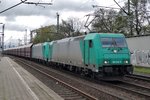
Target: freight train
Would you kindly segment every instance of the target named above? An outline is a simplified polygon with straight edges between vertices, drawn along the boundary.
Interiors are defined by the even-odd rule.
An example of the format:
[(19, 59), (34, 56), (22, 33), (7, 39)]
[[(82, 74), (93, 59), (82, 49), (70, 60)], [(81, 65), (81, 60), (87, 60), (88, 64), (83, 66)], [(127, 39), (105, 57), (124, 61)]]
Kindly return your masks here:
[(76, 72), (82, 75), (87, 75), (93, 77), (101, 78), (121, 76), (121, 77), (127, 74), (131, 74), (133, 72), (133, 68), (130, 62), (130, 52), (127, 45), (124, 34), (104, 33), (92, 33), (86, 35), (74, 37), (67, 38), (50, 42), (41, 43), (37, 44), (31, 44), (23, 46), (5, 49), (3, 54), (7, 54), (26, 58), (40, 62), (44, 62), (50, 64), (59, 65), (59, 67), (61, 67), (71, 71)]

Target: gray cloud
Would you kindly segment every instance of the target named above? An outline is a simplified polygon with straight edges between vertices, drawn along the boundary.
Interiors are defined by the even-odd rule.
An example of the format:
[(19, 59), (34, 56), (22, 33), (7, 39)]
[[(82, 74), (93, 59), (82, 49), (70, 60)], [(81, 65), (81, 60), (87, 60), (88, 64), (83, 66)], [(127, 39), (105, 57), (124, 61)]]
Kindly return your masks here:
[[(54, 17), (57, 11), (61, 12), (62, 11), (67, 11), (65, 12), (69, 11), (82, 12), (87, 12), (91, 10), (92, 8), (90, 2), (89, 4), (85, 4), (85, 5), (80, 4), (80, 2), (77, 2), (69, 0), (57, 0), (52, 4), (54, 5), (49, 6), (45, 6), (45, 8), (41, 7), (42, 6), (38, 6), (32, 5), (22, 4), (12, 9), (1, 14), (0, 15), (1, 16), (7, 16), (5, 17), (9, 16), (9, 18), (17, 16), (27, 16), (38, 15), (49, 16)], [(10, 1), (6, 0), (8, 2), (6, 5), (6, 2), (1, 4), (0, 5), (1, 7), (0, 8), (4, 8), (3, 9), (8, 7), (11, 6), (17, 3), (17, 1), (19, 2), (19, 0), (17, 0), (16, 1), (14, 4), (14, 0), (13, 1), (13, 2), (9, 0)]]
[(6, 21), (10, 22), (14, 22), (15, 21), (15, 17), (17, 16), (7, 16), (6, 19)]
[[(52, 23), (55, 23), (56, 19), (54, 18), (47, 18), (43, 19), (45, 20), (40, 26), (40, 23), (37, 25), (36, 26), (30, 25), (29, 26), (25, 24), (18, 23), (18, 21), (15, 21), (18, 19), (10, 20), (8, 21), (7, 19), (7, 22), (5, 24), (5, 28), (6, 30), (19, 31), (23, 31), (28, 28), (32, 30), (36, 28), (38, 28), (42, 26), (46, 26)], [(21, 20), (27, 20), (25, 17), (25, 19), (21, 18)], [(31, 21), (31, 23), (28, 21), (31, 25), (32, 23)], [(31, 20), (30, 17), (29, 20)], [(36, 19), (36, 16), (35, 17)]]
[[(56, 18), (56, 12), (62, 13), (60, 12), (66, 12), (66, 13), (70, 11), (79, 12), (88, 12), (92, 10), (93, 10), (91, 5), (92, 5), (91, 3), (85, 4), (81, 4), (80, 2), (82, 1), (71, 0), (56, 0), (52, 3), (54, 4), (50, 6), (41, 7), (39, 4), (39, 6), (33, 5), (22, 4), (5, 12), (0, 14), (0, 17), (6, 17), (6, 25), (7, 23), (6, 29), (10, 30), (21, 31), (25, 29), (25, 28), (26, 27), (22, 26), (16, 24), (18, 23), (14, 24), (16, 22), (15, 18), (18, 16), (48, 16), (50, 19), (47, 20), (54, 19)], [(3, 0), (5, 1), (1, 1), (0, 6), (0, 12), (5, 9), (16, 4), (20, 2), (20, 0)], [(38, 0), (32, 0), (33, 1), (40, 1)], [(28, 0), (28, 1), (32, 1), (30, 0)]]
[(7, 30), (18, 31), (24, 31), (26, 28), (26, 26), (21, 25), (23, 26), (13, 23), (6, 23), (5, 27)]

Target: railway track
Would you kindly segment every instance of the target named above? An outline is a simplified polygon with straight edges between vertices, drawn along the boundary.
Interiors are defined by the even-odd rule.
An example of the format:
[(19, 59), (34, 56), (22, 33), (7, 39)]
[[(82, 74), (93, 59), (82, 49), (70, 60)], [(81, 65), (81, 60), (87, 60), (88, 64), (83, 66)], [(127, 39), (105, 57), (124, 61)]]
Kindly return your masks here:
[[(92, 94), (88, 94), (89, 96), (94, 97), (95, 97), (94, 99), (88, 98), (85, 96), (83, 96), (89, 92), (87, 91), (88, 92), (84, 92), (76, 88), (78, 90), (83, 93), (82, 94), (83, 95), (79, 95), (82, 93), (79, 93), (78, 91), (70, 89), (66, 88), (68, 89), (61, 89), (61, 91), (55, 93), (61, 94), (59, 95), (61, 96), (62, 94), (62, 97), (67, 99), (68, 98), (70, 99), (72, 97), (77, 98), (79, 99), (77, 100), (80, 100), (82, 98), (84, 100), (84, 99), (87, 100), (106, 99), (107, 98), (104, 98), (109, 96), (109, 100), (111, 97), (111, 100), (118, 99), (116, 100), (125, 99), (134, 99), (139, 100), (144, 98), (145, 99), (150, 98), (149, 92), (150, 93), (149, 89), (145, 88), (147, 87), (138, 86), (140, 85), (135, 86), (135, 84), (127, 83), (127, 82), (111, 83), (100, 81), (95, 82), (99, 84), (95, 85), (95, 83), (89, 84), (88, 83), (88, 82), (83, 83), (84, 86), (88, 88), (91, 87), (90, 91), (92, 91), (92, 88), (95, 92), (95, 94), (98, 90), (100, 96), (102, 93), (104, 96), (105, 97), (101, 96), (100, 97), (92, 96), (90, 95)], [(41, 72), (41, 70), (44, 70), (42, 66), (41, 68), (40, 65), (36, 64), (32, 65), (31, 66), (30, 61), (24, 61), (26, 60), (21, 61), (21, 60), (17, 58), (17, 62), (18, 61), (22, 63), (24, 63), (25, 66), (28, 66), (35, 69), (37, 68), (38, 68), (37, 71)], [(118, 90), (116, 91), (111, 91), (110, 87), (111, 88)], [(100, 87), (101, 84), (103, 88), (105, 88), (106, 91), (105, 91), (101, 88)], [(57, 84), (63, 84), (58, 82), (57, 82)], [(63, 87), (68, 87), (65, 85), (63, 85)], [(67, 93), (65, 93), (62, 91), (67, 91)], [(51, 72), (46, 72), (46, 74), (49, 73)], [(82, 85), (81, 83), (78, 84)], [(64, 82), (63, 80), (62, 82)], [(72, 92), (73, 90), (73, 94)], [(66, 96), (67, 94), (67, 98)], [(35, 67), (36, 65), (36, 68)], [(71, 97), (70, 96), (71, 94)], [(75, 97), (76, 96), (78, 97)]]
[(56, 88), (58, 88), (58, 89), (57, 93), (66, 100), (98, 100), (98, 99), (80, 90), (64, 82), (59, 79), (52, 76), (53, 75), (48, 74), (43, 71), (39, 70), (41, 69), (36, 68), (31, 65), (26, 63), (23, 61), (17, 59), (17, 61), (18, 61), (27, 66), (35, 70), (48, 77), (52, 79), (56, 82)]
[(132, 75), (126, 75), (125, 77), (129, 78), (136, 79), (144, 81), (150, 82), (150, 77), (142, 75), (134, 74), (130, 74)]
[[(35, 65), (35, 63), (33, 67), (33, 65), (31, 65), (30, 61), (28, 64), (25, 60), (19, 59), (17, 58), (16, 60), (16, 58), (14, 59), (21, 63), (35, 70), (48, 77), (56, 81), (56, 84), (58, 88), (58, 84), (59, 86), (60, 84), (59, 89), (58, 91), (54, 91), (57, 93), (66, 100), (96, 100), (105, 99), (107, 100), (108, 98), (110, 99), (111, 97), (111, 100), (117, 100), (124, 99), (124, 98), (118, 95), (115, 95), (103, 92), (103, 91), (97, 89), (97, 87), (93, 87), (95, 86), (91, 87), (90, 85), (88, 86), (90, 87), (86, 86), (83, 88), (87, 87), (85, 88), (93, 88), (94, 91), (96, 91), (95, 94), (98, 90), (99, 91), (98, 96), (99, 94), (99, 97), (93, 96), (92, 95), (88, 93), (88, 91), (85, 92), (81, 90), (80, 89), (73, 86), (65, 82), (60, 80), (60, 79), (50, 75), (51, 74), (47, 74), (50, 72), (44, 72), (43, 69), (44, 71), (43, 67), (38, 66), (40, 65)], [(76, 83), (79, 85), (81, 85), (81, 83)]]
[(130, 93), (135, 94), (133, 95), (138, 95), (146, 99), (149, 98), (150, 98), (150, 88), (146, 87), (146, 86), (133, 83), (132, 83), (125, 81), (122, 80), (116, 83), (116, 82), (111, 83), (113, 86), (121, 89)]

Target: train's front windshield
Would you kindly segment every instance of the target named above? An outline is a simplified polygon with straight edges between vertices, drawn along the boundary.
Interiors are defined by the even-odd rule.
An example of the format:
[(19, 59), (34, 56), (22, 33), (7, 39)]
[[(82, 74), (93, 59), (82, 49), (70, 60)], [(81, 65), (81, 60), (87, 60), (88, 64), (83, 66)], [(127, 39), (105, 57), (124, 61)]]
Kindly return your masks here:
[(103, 37), (99, 40), (101, 40), (102, 46), (103, 47), (127, 47), (127, 45), (124, 37)]

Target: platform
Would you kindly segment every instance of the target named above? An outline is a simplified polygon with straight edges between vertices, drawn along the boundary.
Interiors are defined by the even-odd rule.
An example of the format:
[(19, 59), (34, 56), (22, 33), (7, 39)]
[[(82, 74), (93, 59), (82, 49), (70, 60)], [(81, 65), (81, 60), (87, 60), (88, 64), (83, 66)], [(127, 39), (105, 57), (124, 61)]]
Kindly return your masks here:
[(0, 100), (64, 100), (52, 90), (50, 89), (40, 81), (31, 74), (24, 69), (11, 59), (8, 57), (2, 57), (0, 63)]

